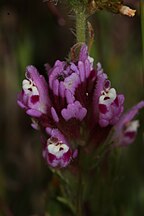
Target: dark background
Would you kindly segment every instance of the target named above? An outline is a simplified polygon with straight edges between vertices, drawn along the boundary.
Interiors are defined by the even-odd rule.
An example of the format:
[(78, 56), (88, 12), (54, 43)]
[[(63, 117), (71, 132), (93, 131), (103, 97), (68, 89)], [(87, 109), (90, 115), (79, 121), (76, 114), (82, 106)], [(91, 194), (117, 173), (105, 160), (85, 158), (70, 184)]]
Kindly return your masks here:
[[(59, 186), (57, 180), (52, 175), (42, 158), (41, 151), (40, 135), (30, 127), (30, 120), (18, 106), (16, 102), (17, 94), (21, 87), (21, 83), (25, 73), (25, 67), (29, 64), (34, 64), (44, 74), (44, 69), (43, 65), (48, 62), (52, 65), (58, 59), (63, 60), (68, 54), (70, 48), (76, 41), (73, 31), (75, 31), (75, 18), (66, 2), (61, 0), (56, 7), (38, 0), (0, 0), (0, 100), (0, 184), (0, 216), (13, 216), (46, 215), (59, 216), (68, 215), (67, 210), (64, 206), (59, 204), (55, 198), (59, 191)], [(95, 62), (101, 62), (113, 85), (117, 90), (125, 95), (125, 109), (129, 108), (144, 98), (144, 91), (142, 67), (142, 51), (140, 13), (140, 2), (136, 0), (129, 0), (128, 4), (137, 10), (135, 18), (129, 18), (125, 16), (117, 15), (105, 11), (101, 11), (89, 18), (95, 31), (95, 43), (92, 50), (91, 55), (95, 58)], [(126, 216), (144, 215), (144, 144), (143, 140), (144, 132), (144, 112), (142, 111), (139, 116), (141, 125), (135, 143), (124, 149), (119, 164), (119, 173), (120, 178), (115, 191), (115, 198), (119, 212), (115, 215)]]

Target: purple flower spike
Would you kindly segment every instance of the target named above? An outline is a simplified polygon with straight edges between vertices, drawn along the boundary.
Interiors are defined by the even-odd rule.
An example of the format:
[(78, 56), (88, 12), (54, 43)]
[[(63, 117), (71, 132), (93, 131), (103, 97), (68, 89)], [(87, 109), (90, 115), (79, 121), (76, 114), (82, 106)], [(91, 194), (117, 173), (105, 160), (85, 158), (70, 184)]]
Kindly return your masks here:
[(59, 141), (57, 137), (52, 137), (47, 140), (47, 144), (44, 150), (43, 151), (43, 155), (44, 159), (46, 159), (49, 165), (53, 167), (61, 167), (59, 168), (65, 167), (69, 164), (72, 158), (72, 152), (69, 147), (69, 146), (64, 143), (61, 141)]
[(129, 110), (128, 112), (121, 116), (121, 117), (119, 121), (115, 126), (115, 132), (113, 138), (114, 141), (116, 146), (127, 146), (127, 145), (132, 143), (135, 139), (136, 138), (137, 130), (139, 126), (139, 121), (137, 120), (133, 120), (133, 119), (140, 109), (144, 107), (144, 101), (142, 101), (140, 102)]
[(27, 114), (33, 117), (40, 117), (42, 113), (43, 114), (46, 114), (47, 112), (48, 106), (50, 106), (50, 101), (48, 95), (48, 86), (43, 76), (39, 74), (36, 68), (32, 66), (28, 66), (26, 72), (26, 78), (28, 79), (23, 80), (22, 87), (22, 91), (18, 96), (18, 103), (20, 107), (26, 110)]
[(45, 65), (47, 72), (47, 79), (45, 80), (43, 76), (39, 74), (36, 68), (32, 66), (27, 66), (26, 77), (22, 84), (22, 91), (18, 97), (18, 103), (20, 107), (24, 109), (28, 115), (32, 117), (32, 127), (37, 130), (42, 130), (44, 142), (43, 156), (50, 166), (55, 167), (66, 167), (78, 154), (78, 146), (85, 146), (87, 151), (88, 152), (99, 147), (104, 142), (113, 126), (114, 126), (115, 130), (113, 138), (117, 145), (126, 145), (134, 141), (137, 131), (139, 125), (138, 121), (133, 121), (134, 117), (141, 108), (144, 107), (144, 100), (132, 108), (131, 110), (121, 117), (123, 111), (124, 97), (123, 95), (117, 93), (115, 89), (111, 87), (111, 83), (108, 79), (107, 75), (104, 73), (100, 63), (97, 64), (97, 68), (95, 70), (93, 64), (94, 59), (89, 56), (87, 44), (79, 43), (72, 47), (69, 61), (56, 61), (53, 67)]

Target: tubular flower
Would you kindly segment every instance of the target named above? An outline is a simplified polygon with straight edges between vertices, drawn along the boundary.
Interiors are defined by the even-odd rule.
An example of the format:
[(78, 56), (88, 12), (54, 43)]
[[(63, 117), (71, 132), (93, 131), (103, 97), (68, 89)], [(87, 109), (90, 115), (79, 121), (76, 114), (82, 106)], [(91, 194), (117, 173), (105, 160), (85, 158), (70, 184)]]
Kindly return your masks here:
[(113, 136), (113, 139), (116, 146), (127, 146), (127, 145), (132, 143), (135, 139), (136, 138), (137, 130), (139, 126), (139, 121), (137, 120), (133, 120), (135, 116), (138, 112), (140, 109), (144, 107), (144, 101), (142, 101), (140, 102), (129, 110), (129, 111), (122, 116), (119, 121), (115, 126), (115, 132)]
[(118, 95), (116, 94), (116, 90), (113, 88), (109, 88), (111, 87), (105, 88), (104, 86), (104, 90), (101, 92), (101, 96), (99, 98), (99, 125), (100, 123), (101, 127), (104, 127), (110, 124), (113, 125), (118, 121), (121, 114), (123, 110), (123, 105), (124, 99), (123, 95)]
[(105, 127), (109, 125), (114, 125), (119, 120), (120, 116), (123, 111), (124, 96), (120, 94), (117, 94), (115, 89), (113, 88), (111, 88), (111, 84), (109, 80), (108, 81), (107, 76), (103, 71), (100, 64), (98, 64), (97, 75), (97, 82), (95, 90), (94, 104), (98, 103), (98, 107), (97, 107), (95, 115), (97, 115), (99, 124), (101, 127)]
[(68, 145), (64, 143), (61, 141), (59, 141), (57, 137), (52, 137), (47, 140), (47, 143), (43, 151), (43, 156), (47, 161), (50, 166), (55, 167), (66, 167), (69, 163), (72, 157), (72, 153)]
[[(71, 49), (72, 52), (70, 61), (61, 61), (57, 60), (52, 68), (46, 65), (47, 75), (47, 79), (40, 75), (35, 67), (31, 66), (27, 66), (26, 77), (27, 79), (23, 81), (22, 91), (18, 97), (18, 104), (27, 111), (25, 112), (32, 117), (32, 126), (36, 129), (40, 129), (45, 137), (43, 152), (43, 157), (51, 167), (66, 167), (72, 159), (76, 157), (78, 152), (77, 150), (78, 146), (84, 146), (86, 149), (88, 145), (93, 147), (89, 149), (97, 148), (107, 137), (112, 127), (114, 126), (118, 137), (120, 133), (120, 139), (123, 139), (122, 133), (125, 122), (125, 117), (121, 117), (123, 110), (124, 96), (116, 93), (116, 90), (111, 85), (99, 62), (94, 70), (93, 62), (94, 60), (88, 54), (88, 47), (83, 43), (77, 53), (76, 47)], [(132, 131), (136, 131), (138, 124), (134, 123), (127, 126), (125, 133), (128, 137)]]
[(43, 76), (40, 75), (35, 67), (31, 66), (28, 66), (26, 70), (26, 79), (23, 80), (22, 85), (22, 91), (18, 96), (18, 103), (21, 108), (25, 109), (27, 114), (33, 117), (38, 117), (42, 115), (47, 113), (47, 109), (49, 105), (48, 92), (48, 87), (46, 82)]

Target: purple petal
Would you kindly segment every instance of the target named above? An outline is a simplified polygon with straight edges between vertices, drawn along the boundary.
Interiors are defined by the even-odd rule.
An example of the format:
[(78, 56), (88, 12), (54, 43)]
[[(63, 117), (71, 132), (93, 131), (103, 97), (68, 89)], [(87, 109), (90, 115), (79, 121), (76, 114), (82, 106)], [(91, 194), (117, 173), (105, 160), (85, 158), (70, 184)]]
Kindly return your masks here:
[(129, 138), (129, 140), (134, 140), (136, 135), (136, 133), (134, 132), (128, 132), (124, 133), (124, 137), (125, 136)]
[(89, 60), (86, 60), (85, 63), (85, 74), (86, 78), (88, 78), (90, 74), (91, 69), (90, 68), (90, 64)]
[(72, 156), (74, 159), (78, 156), (78, 149), (75, 149)]
[[(122, 112), (123, 112), (123, 105), (124, 97), (121, 96), (123, 95), (118, 95), (114, 101), (113, 102), (109, 102), (106, 104), (99, 104), (99, 123), (101, 127), (104, 127), (110, 125), (115, 125), (118, 121), (120, 117)], [(107, 125), (106, 123), (107, 121)]]
[(76, 87), (79, 85), (80, 81), (78, 74), (74, 73), (72, 73), (72, 74), (65, 78), (64, 83), (65, 88), (69, 90), (74, 94), (75, 92)]
[(99, 109), (102, 114), (107, 114), (105, 113), (109, 110), (107, 110), (107, 106), (104, 104), (99, 104)]
[(68, 165), (70, 162), (72, 157), (72, 153), (70, 149), (69, 151), (64, 154), (60, 163), (60, 167), (64, 167), (63, 168), (67, 166), (68, 166)]
[(83, 62), (79, 61), (78, 64), (79, 71), (80, 75), (80, 78), (81, 82), (84, 82), (85, 78), (85, 71)]
[(64, 98), (65, 94), (65, 87), (63, 82), (61, 81), (59, 85), (59, 93), (62, 98)]
[(98, 106), (99, 102), (99, 98), (101, 94), (101, 93), (103, 90), (104, 84), (107, 78), (107, 76), (104, 72), (103, 74), (103, 68), (102, 70), (101, 65), (99, 62), (97, 65), (97, 78), (94, 92), (93, 97), (93, 106), (94, 114), (95, 118), (98, 118), (99, 108)]
[(17, 103), (22, 109), (26, 109), (26, 106), (21, 102), (23, 101), (18, 100)]
[(43, 155), (44, 159), (46, 159), (49, 165), (53, 167), (61, 167), (59, 168), (65, 167), (69, 164), (72, 158), (72, 152), (70, 148), (66, 142), (65, 143), (65, 138), (61, 132), (57, 129), (53, 129), (47, 128), (47, 131), (51, 133), (50, 136), (50, 137), (45, 145), (43, 145)]
[(19, 106), (23, 109), (26, 109), (27, 108), (25, 104), (24, 105), (23, 96), (23, 92), (20, 92), (17, 97), (17, 102)]
[(39, 95), (35, 95), (31, 96), (30, 100), (31, 98), (31, 103), (35, 104), (36, 103), (39, 101)]
[(53, 167), (56, 167), (58, 165), (58, 161), (56, 160), (56, 156), (50, 153), (48, 153), (48, 160), (49, 164)]
[(99, 121), (99, 125), (102, 127), (105, 127), (109, 125), (109, 121), (106, 119), (102, 119), (102, 117)]
[(104, 88), (107, 89), (109, 89), (111, 86), (111, 82), (108, 80), (106, 80), (104, 84)]
[(38, 129), (35, 124), (31, 123), (31, 127), (36, 130), (38, 130)]
[(69, 104), (73, 103), (75, 99), (71, 92), (69, 90), (65, 90), (65, 94), (68, 105)]
[(48, 112), (47, 111), (47, 107), (50, 106), (50, 101), (48, 93), (48, 86), (46, 81), (42, 75), (40, 75), (35, 67), (31, 65), (32, 66), (28, 66), (26, 70), (26, 76), (27, 78), (32, 80), (37, 88), (39, 93), (40, 99), (40, 103), (44, 113)]
[(79, 61), (80, 61), (84, 62), (88, 57), (88, 47), (84, 44), (83, 44), (80, 51), (79, 57)]
[[(117, 124), (116, 124), (114, 128), (115, 128), (115, 132), (113, 136), (113, 140), (116, 142), (116, 146), (125, 146), (133, 142), (136, 136), (137, 130), (137, 129), (139, 125), (138, 123), (135, 124), (134, 122), (139, 122), (137, 121), (133, 121), (133, 119), (140, 109), (144, 107), (144, 101), (142, 101), (137, 104), (138, 105), (133, 106), (130, 110), (123, 115), (121, 117)], [(128, 125), (133, 125), (133, 124), (137, 125), (131, 129), (129, 128), (132, 128)]]
[(74, 73), (79, 74), (79, 71), (77, 67), (74, 63), (71, 63), (70, 68)]
[(103, 91), (104, 84), (107, 78), (107, 76), (104, 72), (103, 74), (103, 68), (102, 70), (101, 66), (99, 62), (97, 65), (97, 81), (95, 91), (96, 98), (100, 98), (99, 97), (101, 94), (102, 89)]
[(27, 114), (33, 117), (40, 117), (42, 114), (40, 111), (32, 109), (28, 109), (26, 112)]
[(68, 143), (66, 139), (62, 133), (60, 132), (61, 131), (56, 128), (51, 128), (47, 127), (46, 130), (46, 131), (50, 136), (55, 137), (62, 141), (64, 143), (68, 145)]
[(82, 107), (82, 105), (77, 101), (73, 102), (75, 103), (69, 104), (68, 104), (67, 108), (64, 108), (61, 112), (62, 115), (65, 120), (67, 121), (73, 118), (75, 118), (81, 121), (83, 120), (87, 113), (87, 112), (86, 108)]
[(58, 61), (57, 60), (53, 68), (51, 68), (49, 75), (48, 73), (49, 79), (49, 85), (51, 89), (53, 88), (52, 84), (53, 86), (53, 81), (56, 80), (63, 70), (64, 66), (64, 62)]
[(59, 93), (59, 82), (56, 78), (56, 80), (53, 80), (52, 87), (53, 92), (57, 97)]
[(59, 118), (57, 114), (55, 109), (53, 108), (55, 107), (51, 107), (51, 113), (54, 120), (54, 121), (58, 123), (59, 122)]
[(137, 105), (134, 106), (127, 112), (123, 115), (122, 116), (119, 121), (117, 125), (115, 126), (118, 128), (122, 128), (123, 126), (123, 125), (132, 120), (139, 111), (140, 109), (144, 107), (144, 101), (139, 102)]

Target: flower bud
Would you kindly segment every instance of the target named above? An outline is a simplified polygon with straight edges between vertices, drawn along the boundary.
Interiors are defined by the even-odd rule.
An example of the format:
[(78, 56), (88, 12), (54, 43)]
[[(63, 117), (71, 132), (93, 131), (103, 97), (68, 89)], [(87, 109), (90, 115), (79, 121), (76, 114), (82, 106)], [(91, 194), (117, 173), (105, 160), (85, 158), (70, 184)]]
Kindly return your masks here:
[(135, 16), (136, 10), (134, 10), (128, 7), (129, 6), (122, 5), (119, 10), (121, 14), (131, 17)]

